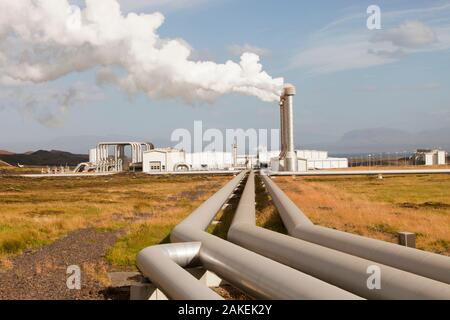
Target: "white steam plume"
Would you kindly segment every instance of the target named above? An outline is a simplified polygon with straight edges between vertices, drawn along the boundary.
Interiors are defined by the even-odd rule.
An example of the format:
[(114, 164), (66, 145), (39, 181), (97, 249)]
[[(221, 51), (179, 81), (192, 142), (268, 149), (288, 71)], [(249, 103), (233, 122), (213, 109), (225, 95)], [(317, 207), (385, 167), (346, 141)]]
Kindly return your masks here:
[(45, 127), (55, 128), (59, 127), (63, 124), (66, 113), (75, 106), (80, 107), (91, 101), (100, 101), (104, 99), (103, 93), (95, 86), (89, 86), (80, 82), (76, 82), (66, 86), (51, 87), (45, 84), (34, 85), (8, 86), (0, 90), (0, 111), (4, 109), (14, 109), (20, 113), (24, 118), (31, 118), (37, 121)]
[(100, 67), (98, 78), (101, 82), (115, 83), (130, 93), (144, 92), (153, 98), (168, 98), (179, 97), (188, 102), (210, 101), (226, 93), (236, 92), (255, 96), (265, 101), (276, 101), (279, 97), (283, 84), (283, 79), (279, 78), (274, 79), (264, 72), (256, 54), (244, 53), (239, 63), (229, 61), (223, 64), (206, 61), (196, 61), (190, 60), (192, 49), (181, 39), (161, 39), (156, 32), (165, 20), (161, 13), (123, 15), (117, 0), (86, 0), (85, 8), (70, 5), (67, 0), (2, 0), (0, 4), (0, 83), (8, 84), (26, 82), (40, 83), (58, 79), (70, 73)]

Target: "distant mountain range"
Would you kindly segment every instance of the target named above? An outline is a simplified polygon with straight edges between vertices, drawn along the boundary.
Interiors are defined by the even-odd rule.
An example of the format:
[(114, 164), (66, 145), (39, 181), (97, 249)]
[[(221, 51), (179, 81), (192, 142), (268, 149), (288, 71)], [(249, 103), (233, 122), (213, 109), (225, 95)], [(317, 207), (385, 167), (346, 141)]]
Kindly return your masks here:
[(0, 160), (12, 165), (16, 165), (18, 164), (22, 165), (41, 166), (57, 166), (64, 165), (75, 166), (82, 162), (85, 162), (89, 160), (88, 155), (77, 154), (73, 154), (69, 152), (60, 151), (54, 150), (48, 151), (42, 150), (34, 152), (29, 152), (22, 154), (16, 154), (9, 152), (3, 150), (0, 154)]
[[(375, 152), (397, 152), (412, 151), (423, 148), (427, 149), (438, 148), (450, 151), (450, 127), (417, 132), (411, 132), (389, 128), (375, 128), (350, 131), (335, 139), (328, 133), (306, 132), (298, 133), (296, 138), (298, 149), (322, 149), (334, 154), (368, 153)], [(0, 149), (0, 159), (13, 164), (26, 164), (30, 161), (39, 165), (50, 161), (51, 165), (55, 163), (64, 165), (67, 161), (71, 165), (79, 159), (86, 161), (88, 156), (83, 154), (88, 152), (89, 148), (94, 148), (101, 141), (149, 141), (154, 143), (156, 147), (169, 147), (175, 144), (168, 139), (162, 138), (152, 138), (144, 139), (136, 137), (121, 135), (97, 136), (86, 136), (59, 137), (50, 141), (18, 143), (0, 146), (3, 149), (10, 149), (19, 148), (23, 150), (31, 149), (35, 146), (48, 149), (67, 150), (74, 153), (59, 151), (45, 151), (29, 152), (19, 155)]]
[(324, 149), (334, 153), (351, 153), (374, 152), (394, 152), (413, 151), (417, 149), (431, 149), (435, 148), (450, 151), (450, 128), (446, 128), (413, 133), (401, 130), (388, 128), (375, 128), (371, 129), (354, 130), (344, 134), (341, 138), (334, 142), (329, 142), (310, 144), (305, 144), (302, 148)]
[(159, 138), (147, 138), (123, 135), (107, 135), (103, 136), (89, 135), (84, 135), (82, 136), (62, 136), (49, 140), (33, 141), (32, 139), (25, 141), (14, 141), (4, 142), (0, 147), (1, 149), (6, 150), (20, 151), (41, 149), (52, 150), (65, 150), (77, 154), (87, 154), (89, 150), (96, 147), (99, 142), (122, 141), (146, 141), (154, 143), (156, 147), (161, 147), (173, 145), (169, 139)]

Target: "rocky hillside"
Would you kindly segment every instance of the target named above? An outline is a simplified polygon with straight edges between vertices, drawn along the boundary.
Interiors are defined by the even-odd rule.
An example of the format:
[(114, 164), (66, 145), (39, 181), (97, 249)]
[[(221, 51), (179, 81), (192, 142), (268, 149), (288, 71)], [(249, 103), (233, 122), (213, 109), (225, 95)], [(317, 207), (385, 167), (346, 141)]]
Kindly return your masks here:
[(17, 165), (44, 166), (48, 165), (51, 166), (67, 165), (71, 166), (75, 166), (80, 163), (88, 161), (88, 155), (73, 154), (68, 152), (54, 150), (50, 151), (40, 150), (35, 152), (22, 154), (4, 154), (0, 153), (0, 160), (13, 165)]

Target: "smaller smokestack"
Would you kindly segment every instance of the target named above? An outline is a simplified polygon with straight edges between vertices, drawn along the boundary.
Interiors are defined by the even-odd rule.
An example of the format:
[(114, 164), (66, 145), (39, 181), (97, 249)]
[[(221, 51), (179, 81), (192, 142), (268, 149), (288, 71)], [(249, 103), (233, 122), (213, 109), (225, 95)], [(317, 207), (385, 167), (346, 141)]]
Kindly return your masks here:
[(233, 163), (233, 167), (236, 168), (237, 166), (237, 141), (235, 140), (232, 146), (232, 153)]
[(280, 98), (280, 148), (281, 146), (279, 158), (281, 160), (285, 159), (284, 158), (286, 153), (285, 134), (285, 120), (284, 103), (284, 99), (282, 95)]

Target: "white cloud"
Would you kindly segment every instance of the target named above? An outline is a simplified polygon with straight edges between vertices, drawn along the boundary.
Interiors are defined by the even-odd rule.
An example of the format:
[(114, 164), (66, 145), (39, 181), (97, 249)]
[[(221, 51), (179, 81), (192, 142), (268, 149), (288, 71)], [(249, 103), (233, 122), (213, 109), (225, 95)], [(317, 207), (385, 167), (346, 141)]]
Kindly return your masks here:
[(235, 44), (228, 47), (228, 52), (233, 55), (236, 56), (240, 56), (246, 52), (249, 52), (257, 54), (257, 55), (262, 57), (271, 55), (271, 51), (268, 49), (255, 46), (249, 44), (239, 45)]

